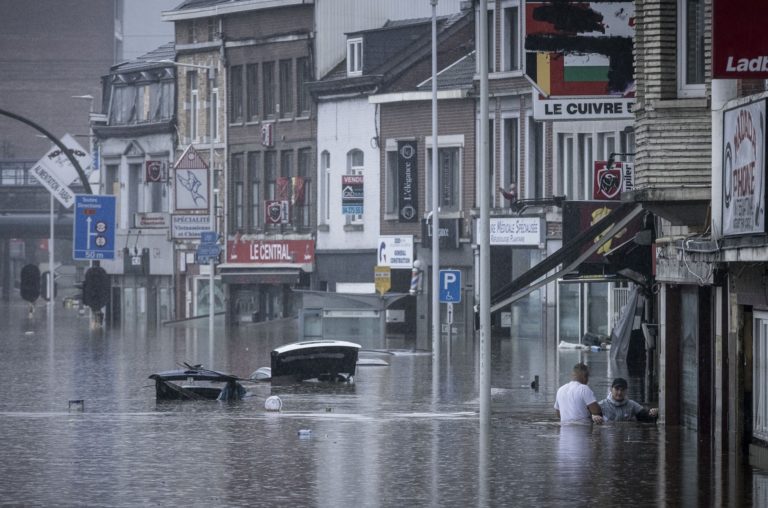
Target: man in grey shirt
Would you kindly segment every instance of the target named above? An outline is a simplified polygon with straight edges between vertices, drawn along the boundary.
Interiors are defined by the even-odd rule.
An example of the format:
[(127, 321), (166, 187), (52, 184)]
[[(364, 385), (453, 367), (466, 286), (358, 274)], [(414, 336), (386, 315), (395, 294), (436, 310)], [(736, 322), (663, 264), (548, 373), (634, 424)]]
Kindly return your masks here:
[(658, 408), (645, 409), (641, 404), (627, 398), (626, 395), (628, 384), (624, 378), (616, 378), (613, 381), (608, 397), (600, 401), (599, 404), (605, 421), (639, 421), (644, 422), (655, 421), (658, 416)]

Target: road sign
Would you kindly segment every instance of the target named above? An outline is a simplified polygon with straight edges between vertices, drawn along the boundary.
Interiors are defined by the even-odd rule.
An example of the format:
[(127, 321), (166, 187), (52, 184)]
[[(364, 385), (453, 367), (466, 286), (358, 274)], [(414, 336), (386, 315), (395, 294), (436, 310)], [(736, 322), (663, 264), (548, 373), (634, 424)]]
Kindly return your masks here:
[(376, 266), (374, 271), (375, 279), (375, 287), (378, 292), (382, 295), (391, 289), (391, 270), (389, 266)]
[(215, 231), (205, 231), (201, 233), (200, 240), (202, 244), (216, 244), (218, 236)]
[(75, 195), (75, 202), (73, 236), (73, 260), (92, 260), (115, 259), (115, 196), (97, 195)]
[(439, 275), (439, 299), (440, 303), (460, 303), (461, 299), (461, 272), (458, 270), (440, 270)]

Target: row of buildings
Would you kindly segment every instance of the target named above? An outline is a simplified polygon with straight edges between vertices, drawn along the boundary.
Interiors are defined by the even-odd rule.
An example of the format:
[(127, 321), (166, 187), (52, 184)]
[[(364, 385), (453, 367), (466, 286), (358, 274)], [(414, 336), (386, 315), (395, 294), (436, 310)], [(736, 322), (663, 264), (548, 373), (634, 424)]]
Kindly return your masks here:
[[(756, 44), (720, 43), (712, 27), (745, 26), (763, 18), (744, 2), (704, 0), (640, 0), (633, 2), (584, 2), (488, 1), (488, 25), (478, 30), (480, 3), (438, 1), (438, 171), (441, 265), (463, 273), (462, 299), (452, 308), (457, 334), (471, 336), (479, 256), (491, 257), (494, 323), (514, 336), (543, 333), (561, 340), (579, 341), (585, 334), (609, 336), (626, 301), (645, 302), (636, 309), (645, 331), (630, 333), (630, 357), (640, 358), (649, 374), (648, 398), (657, 394), (664, 421), (697, 429), (717, 452), (750, 449), (754, 462), (764, 461), (768, 432), (768, 395), (764, 389), (768, 368), (765, 203), (765, 88)], [(414, 333), (428, 347), (430, 311), (428, 291), (409, 294), (415, 263), (427, 279), (431, 271), (431, 7), (427, 1), (188, 0), (161, 16), (175, 27), (175, 41), (135, 60), (113, 66), (103, 81), (103, 107), (91, 117), (101, 161), (101, 193), (118, 196), (118, 258), (102, 264), (113, 277), (112, 320), (154, 322), (206, 313), (209, 292), (207, 266), (195, 261), (200, 232), (215, 229), (225, 250), (215, 272), (217, 306), (231, 324), (298, 316), (304, 336), (380, 335), (382, 321), (388, 333)], [(479, 118), (479, 33), (488, 33), (489, 117)], [(491, 253), (480, 253), (477, 245), (479, 194), (491, 195)], [(490, 189), (478, 187), (478, 125), (488, 122)], [(374, 292), (374, 267), (390, 267), (391, 289), (380, 296)], [(610, 225), (609, 243), (587, 250)], [(518, 199), (510, 202), (500, 193), (514, 183)]]

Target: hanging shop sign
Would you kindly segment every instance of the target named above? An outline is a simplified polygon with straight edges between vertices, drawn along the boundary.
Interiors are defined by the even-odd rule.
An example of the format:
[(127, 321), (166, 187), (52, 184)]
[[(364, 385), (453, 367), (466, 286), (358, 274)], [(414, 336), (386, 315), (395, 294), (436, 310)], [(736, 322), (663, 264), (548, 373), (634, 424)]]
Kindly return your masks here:
[(410, 223), (419, 221), (417, 216), (418, 210), (417, 157), (417, 143), (414, 139), (413, 141), (398, 141), (398, 154), (397, 158), (398, 166), (398, 221), (402, 223)]
[(730, 236), (765, 233), (766, 213), (765, 150), (766, 134), (764, 126), (766, 115), (766, 100), (761, 100), (724, 111), (723, 142), (722, 209), (723, 235)]
[(546, 228), (544, 217), (502, 217), (500, 218), (490, 218), (490, 224), (489, 228), (490, 238), (490, 245), (496, 245), (545, 248)]
[(315, 243), (311, 240), (228, 240), (227, 257), (227, 263), (273, 264), (286, 265), (304, 265), (313, 263), (315, 256)]
[(733, 79), (739, 78), (752, 79), (768, 79), (768, 40), (765, 36), (765, 28), (768, 23), (768, 4), (751, 0), (713, 0), (712, 13), (713, 22), (712, 33), (712, 78)]
[(399, 236), (380, 236), (378, 241), (377, 262), (377, 266), (388, 266), (391, 268), (412, 268), (413, 264), (413, 235), (401, 235)]
[(634, 190), (634, 164), (626, 162), (614, 162), (610, 167), (606, 161), (595, 161), (594, 166), (593, 193), (593, 199), (598, 200), (619, 200), (622, 192), (629, 192)]

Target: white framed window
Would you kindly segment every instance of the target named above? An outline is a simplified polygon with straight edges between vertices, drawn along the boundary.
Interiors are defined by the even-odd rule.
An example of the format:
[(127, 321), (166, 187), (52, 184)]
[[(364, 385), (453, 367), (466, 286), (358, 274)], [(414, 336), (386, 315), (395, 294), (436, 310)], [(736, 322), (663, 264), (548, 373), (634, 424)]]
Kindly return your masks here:
[(188, 127), (187, 132), (191, 141), (198, 141), (198, 127), (200, 103), (199, 104), (198, 73), (195, 71), (187, 73), (187, 82), (189, 98), (189, 104)]
[(706, 91), (705, 84), (705, 0), (677, 0), (678, 15), (677, 34), (677, 61), (678, 97), (703, 97)]
[(579, 162), (578, 179), (578, 187), (579, 196), (577, 199), (592, 199), (592, 186), (594, 162), (593, 139), (593, 134), (578, 134), (578, 158)]
[(517, 1), (509, 3), (505, 3), (502, 10), (502, 24), (502, 38), (501, 42), (502, 54), (502, 71), (513, 71), (521, 69), (520, 60), (520, 50), (521, 46), (520, 42), (520, 10)]
[[(347, 175), (363, 176), (364, 172), (364, 153), (358, 149), (353, 149), (348, 152), (347, 157)], [(363, 214), (356, 214), (354, 215), (347, 215), (346, 220), (347, 224), (363, 224)]]
[(557, 172), (557, 176), (555, 184), (555, 195), (565, 195), (571, 199), (577, 199), (578, 192), (573, 184), (575, 175), (573, 171), (574, 163), (574, 135), (570, 133), (559, 133), (557, 137), (558, 159)]
[(326, 149), (320, 153), (320, 168), (321, 172), (320, 177), (320, 224), (328, 224), (330, 220), (330, 192), (331, 182), (330, 154)]
[(544, 122), (535, 120), (532, 116), (528, 118), (528, 144), (529, 150), (527, 187), (526, 185), (525, 197), (530, 198), (543, 198), (545, 186), (545, 137)]
[(503, 159), (502, 166), (502, 171), (499, 179), (501, 187), (508, 190), (510, 183), (518, 184), (519, 148), (519, 118), (514, 117), (503, 118), (502, 147), (502, 155)]
[(755, 311), (753, 321), (753, 429), (753, 436), (768, 442), (768, 312)]
[[(491, 73), (495, 72), (495, 42), (496, 38), (495, 21), (495, 9), (493, 9), (489, 1), (489, 7), (487, 15), (487, 23), (486, 32), (488, 44), (488, 72)], [(476, 33), (480, 34), (480, 22), (479, 9), (476, 13)], [(476, 70), (479, 74), (480, 68), (479, 59), (476, 64)]]
[[(462, 135), (438, 136), (438, 157), (437, 161), (438, 183), (438, 206), (441, 214), (459, 213), (462, 207), (461, 196), (461, 179), (462, 169), (461, 158), (464, 139)], [(426, 147), (425, 196), (425, 210), (432, 210), (432, 138), (428, 136), (425, 140)]]
[(363, 47), (363, 38), (355, 38), (347, 40), (347, 72), (348, 76), (362, 75), (363, 65), (363, 55), (362, 51)]
[[(596, 160), (608, 160), (611, 154), (619, 153), (616, 149), (616, 136), (614, 132), (599, 132), (597, 135), (597, 149)], [(622, 160), (621, 158), (617, 158), (617, 160)]]
[(218, 124), (219, 112), (219, 91), (217, 87), (212, 90), (212, 105), (213, 109), (212, 113), (213, 123), (213, 141), (219, 142), (220, 140)]
[(397, 214), (398, 196), (397, 192), (398, 174), (398, 163), (397, 140), (392, 139), (388, 139), (386, 146), (386, 162), (384, 211), (385, 219), (390, 220), (397, 219)]

